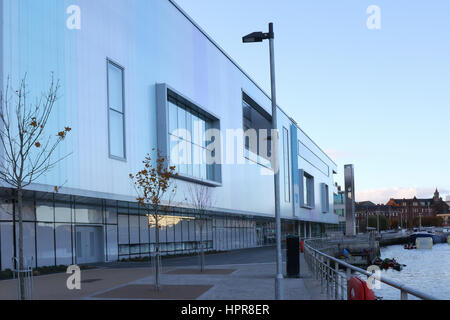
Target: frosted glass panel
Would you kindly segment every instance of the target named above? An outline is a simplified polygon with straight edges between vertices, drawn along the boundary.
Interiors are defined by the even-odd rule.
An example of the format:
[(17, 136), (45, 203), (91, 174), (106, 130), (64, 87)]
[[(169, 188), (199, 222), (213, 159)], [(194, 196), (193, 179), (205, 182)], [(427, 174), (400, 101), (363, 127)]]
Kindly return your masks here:
[(54, 235), (53, 231), (54, 231), (53, 223), (37, 223), (37, 250), (38, 256), (37, 260), (38, 266), (48, 266), (55, 265), (55, 258)]
[(212, 221), (208, 221), (207, 224), (207, 240), (213, 240), (213, 236)]
[(136, 244), (140, 242), (139, 237), (139, 216), (135, 216), (131, 215), (129, 216), (130, 230), (130, 244)]
[(67, 204), (55, 203), (55, 221), (58, 222), (71, 222), (71, 208), (69, 204)]
[(167, 219), (167, 242), (174, 242), (175, 237), (174, 228), (174, 219), (170, 217), (169, 217), (165, 219)]
[[(30, 258), (34, 258), (34, 263), (36, 262), (35, 249), (35, 223), (28, 222), (24, 222), (26, 223), (23, 223), (23, 233), (24, 253), (24, 257), (27, 262)], [(16, 224), (16, 240), (18, 244), (18, 236), (19, 232), (18, 228), (18, 224)]]
[[(23, 219), (26, 221), (35, 221), (35, 209), (34, 202), (30, 201), (24, 201), (23, 204), (23, 211), (22, 209)], [(18, 219), (18, 215), (17, 208), (15, 212), (16, 219)]]
[(53, 222), (54, 220), (54, 213), (53, 204), (49, 203), (41, 203), (43, 204), (38, 203), (36, 207), (36, 217), (37, 221), (42, 222)]
[(12, 262), (13, 252), (13, 227), (12, 222), (4, 222), (0, 224), (0, 244), (1, 242), (0, 251), (2, 264), (1, 267), (2, 270), (9, 269), (13, 268)]
[(128, 216), (123, 215), (119, 215), (118, 218), (119, 238), (119, 244), (129, 244), (129, 237), (128, 220)]
[(106, 227), (107, 233), (107, 249), (108, 261), (113, 261), (117, 259), (118, 254), (117, 233), (117, 227), (115, 226), (108, 226)]
[(147, 216), (140, 216), (140, 243), (145, 243), (143, 244), (149, 243), (149, 231), (148, 220)]
[(99, 224), (103, 222), (102, 213), (102, 209), (97, 207), (91, 206), (80, 205), (82, 204), (76, 206), (75, 211), (75, 218), (77, 223), (92, 223)]
[(0, 206), (0, 220), (7, 221), (12, 221), (13, 209), (12, 204), (6, 203), (1, 203)]
[(117, 208), (113, 207), (107, 207), (106, 210), (105, 215), (106, 213), (106, 222), (109, 224), (117, 224)]
[(175, 242), (181, 242), (182, 240), (182, 220), (180, 219), (178, 217), (174, 226), (175, 234)]
[(153, 223), (150, 227), (150, 231), (149, 229), (150, 235), (150, 241), (151, 243), (155, 243), (156, 242), (155, 238), (156, 240), (156, 232), (155, 234), (156, 229), (154, 224)]
[(192, 241), (196, 241), (195, 226), (195, 221), (193, 220), (188, 220), (189, 228), (189, 240)]
[(72, 253), (71, 230), (71, 226), (67, 224), (56, 224), (56, 251), (57, 265), (70, 265), (72, 262)]
[(189, 224), (188, 220), (184, 220), (181, 222), (182, 228), (182, 240), (185, 241), (189, 241)]

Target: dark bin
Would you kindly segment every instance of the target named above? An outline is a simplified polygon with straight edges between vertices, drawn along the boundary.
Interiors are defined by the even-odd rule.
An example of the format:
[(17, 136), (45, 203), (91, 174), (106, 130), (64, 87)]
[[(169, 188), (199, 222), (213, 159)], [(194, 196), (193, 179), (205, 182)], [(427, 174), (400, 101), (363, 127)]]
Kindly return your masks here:
[(287, 256), (287, 276), (290, 277), (299, 277), (300, 275), (300, 237), (298, 236), (287, 236), (286, 240)]

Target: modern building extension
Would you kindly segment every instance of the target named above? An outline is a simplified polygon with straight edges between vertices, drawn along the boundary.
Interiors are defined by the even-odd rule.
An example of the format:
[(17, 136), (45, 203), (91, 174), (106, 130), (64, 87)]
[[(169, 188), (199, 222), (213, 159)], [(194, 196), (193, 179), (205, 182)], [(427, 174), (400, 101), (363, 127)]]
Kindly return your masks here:
[[(129, 174), (140, 171), (145, 155), (158, 148), (175, 164), (179, 175), (175, 179), (178, 189), (174, 204), (161, 226), (161, 250), (167, 254), (194, 252), (198, 248), (200, 237), (196, 213), (185, 200), (188, 186), (194, 184), (206, 185), (212, 189), (213, 205), (208, 212), (207, 224), (202, 237), (208, 250), (229, 250), (267, 245), (274, 243), (274, 183), (270, 152), (263, 152), (271, 140), (270, 135), (255, 138), (256, 143), (249, 143), (246, 135), (238, 134), (251, 129), (262, 131), (269, 129), (272, 121), (270, 97), (181, 9), (171, 0), (19, 0), (0, 0), (0, 82), (4, 88), (8, 79), (13, 86), (27, 73), (28, 91), (37, 97), (47, 89), (51, 72), (61, 83), (60, 97), (51, 116), (49, 131), (68, 125), (73, 130), (56, 152), (60, 155), (71, 154), (27, 189), (24, 216), (26, 258), (32, 257), (36, 266), (80, 264), (115, 261), (119, 259), (152, 255), (154, 251), (155, 227), (143, 209), (139, 207)], [(279, 161), (283, 234), (320, 235), (328, 225), (338, 225), (338, 216), (333, 209), (334, 176), (338, 167), (280, 107), (277, 124), (280, 138)], [(17, 218), (13, 194), (7, 184), (1, 187), (0, 234), (0, 269), (12, 268), (12, 257), (17, 256)], [(207, 132), (210, 128), (220, 131), (220, 141), (212, 151)], [(179, 161), (187, 156), (178, 150), (189, 150), (188, 155), (193, 161)], [(219, 159), (211, 164), (204, 159), (215, 155)], [(70, 20), (73, 14), (79, 14), (80, 19), (74, 22)], [(62, 186), (58, 192), (54, 193), (54, 186)], [(177, 134), (181, 129), (188, 135)]]

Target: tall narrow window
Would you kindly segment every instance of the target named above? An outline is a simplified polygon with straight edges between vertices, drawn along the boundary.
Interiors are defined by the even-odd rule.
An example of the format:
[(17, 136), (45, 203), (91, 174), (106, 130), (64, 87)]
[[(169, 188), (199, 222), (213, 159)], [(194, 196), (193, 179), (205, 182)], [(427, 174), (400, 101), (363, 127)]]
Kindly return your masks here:
[(322, 206), (322, 212), (324, 213), (328, 213), (329, 211), (329, 188), (327, 184), (323, 183), (322, 182), (321, 187), (322, 191), (321, 192), (322, 200), (321, 198)]
[(307, 173), (302, 170), (300, 170), (301, 188), (302, 188), (301, 193), (301, 201), (301, 207), (307, 208), (311, 209), (314, 208), (315, 203), (314, 186), (314, 177)]
[(270, 160), (271, 154), (271, 133), (272, 123), (271, 125), (272, 118), (265, 110), (254, 102), (254, 101), (244, 93), (243, 98), (243, 129), (246, 134), (244, 137), (245, 155), (246, 158), (263, 166), (270, 168), (271, 164)]
[(290, 163), (289, 158), (290, 154), (289, 147), (289, 131), (285, 128), (283, 128), (283, 150), (284, 172), (284, 186), (285, 200), (286, 202), (290, 202)]
[(125, 147), (124, 116), (124, 85), (123, 80), (124, 76), (123, 68), (108, 60), (108, 100), (109, 122), (109, 150), (110, 156), (121, 159), (125, 159), (126, 157)]

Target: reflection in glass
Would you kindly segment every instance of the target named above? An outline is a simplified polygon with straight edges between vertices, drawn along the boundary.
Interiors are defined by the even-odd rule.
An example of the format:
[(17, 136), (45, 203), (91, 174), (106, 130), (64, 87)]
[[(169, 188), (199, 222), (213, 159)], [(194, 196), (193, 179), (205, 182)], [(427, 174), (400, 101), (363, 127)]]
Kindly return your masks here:
[(40, 222), (53, 222), (54, 220), (54, 211), (53, 204), (51, 203), (43, 203), (45, 202), (39, 203), (39, 201), (36, 207), (36, 220)]

